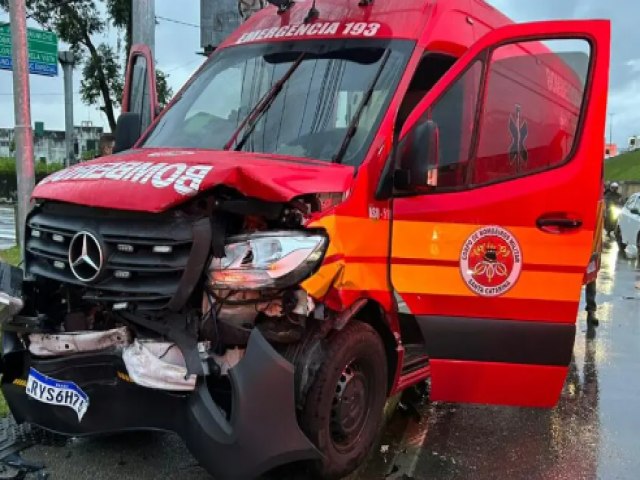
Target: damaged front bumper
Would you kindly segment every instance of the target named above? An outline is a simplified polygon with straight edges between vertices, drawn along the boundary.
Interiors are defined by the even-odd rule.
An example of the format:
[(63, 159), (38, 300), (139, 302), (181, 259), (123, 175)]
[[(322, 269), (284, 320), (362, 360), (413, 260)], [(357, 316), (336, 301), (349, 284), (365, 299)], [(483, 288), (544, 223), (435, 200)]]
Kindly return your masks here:
[[(142, 387), (131, 382), (120, 353), (80, 353), (72, 356), (41, 359), (33, 357), (24, 347), (15, 333), (5, 331), (3, 337), (4, 374), (2, 380), (2, 391), (17, 422), (30, 422), (57, 433), (75, 436), (95, 435), (134, 430), (160, 430), (176, 432), (181, 436), (196, 459), (216, 478), (253, 478), (277, 466), (292, 462), (319, 458), (320, 453), (298, 427), (294, 396), (294, 367), (275, 351), (256, 328), (252, 333), (244, 357), (229, 373), (231, 388), (231, 410), (229, 415), (215, 402), (206, 383), (200, 378), (193, 392), (171, 392)], [(36, 401), (26, 395), (27, 377), (31, 368), (51, 378), (76, 384), (88, 397), (90, 404), (81, 421), (73, 410)]]

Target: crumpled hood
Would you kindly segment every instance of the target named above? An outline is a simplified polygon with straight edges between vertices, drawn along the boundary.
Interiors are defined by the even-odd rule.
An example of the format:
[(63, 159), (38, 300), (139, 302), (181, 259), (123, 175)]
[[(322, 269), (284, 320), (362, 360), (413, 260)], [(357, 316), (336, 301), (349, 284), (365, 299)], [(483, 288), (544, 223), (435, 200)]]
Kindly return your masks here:
[(279, 156), (223, 151), (143, 149), (103, 158), (71, 167), (51, 175), (38, 184), (33, 193), (34, 199), (66, 202), (101, 208), (154, 212), (164, 211), (189, 199), (198, 193), (219, 185), (224, 185), (235, 189), (247, 196), (275, 202), (286, 202), (302, 194), (347, 192), (355, 173), (353, 167)]

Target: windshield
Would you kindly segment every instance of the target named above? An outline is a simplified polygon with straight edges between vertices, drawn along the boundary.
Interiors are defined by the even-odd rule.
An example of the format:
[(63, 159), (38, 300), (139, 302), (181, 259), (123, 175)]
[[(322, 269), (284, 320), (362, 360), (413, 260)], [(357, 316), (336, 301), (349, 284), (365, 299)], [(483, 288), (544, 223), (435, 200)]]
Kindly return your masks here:
[(220, 150), (226, 147), (233, 150), (287, 155), (355, 165), (361, 163), (405, 67), (413, 45), (404, 41), (370, 41), (340, 40), (317, 42), (291, 42), (233, 47), (219, 52), (188, 86), (170, 110), (166, 112), (145, 140), (143, 147), (195, 148)]

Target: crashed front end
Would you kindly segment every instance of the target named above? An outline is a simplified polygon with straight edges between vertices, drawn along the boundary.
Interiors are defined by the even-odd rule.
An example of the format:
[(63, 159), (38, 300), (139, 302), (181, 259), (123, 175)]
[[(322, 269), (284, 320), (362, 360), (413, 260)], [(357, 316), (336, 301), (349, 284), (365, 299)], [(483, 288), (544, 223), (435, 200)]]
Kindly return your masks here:
[(317, 459), (319, 452), (299, 427), (297, 416), (322, 353), (322, 343), (337, 315), (301, 287), (321, 266), (330, 241), (325, 230), (308, 228), (311, 218), (342, 199), (342, 194), (302, 195), (288, 202), (264, 201), (244, 196), (232, 189), (222, 188), (161, 213), (121, 211), (54, 201), (41, 201), (27, 218), (24, 280), (20, 270), (2, 264), (2, 290), (3, 367), (2, 390), (17, 421), (27, 421), (59, 433), (78, 436), (142, 429), (154, 429), (178, 432), (204, 467), (218, 478), (251, 478), (284, 463)]

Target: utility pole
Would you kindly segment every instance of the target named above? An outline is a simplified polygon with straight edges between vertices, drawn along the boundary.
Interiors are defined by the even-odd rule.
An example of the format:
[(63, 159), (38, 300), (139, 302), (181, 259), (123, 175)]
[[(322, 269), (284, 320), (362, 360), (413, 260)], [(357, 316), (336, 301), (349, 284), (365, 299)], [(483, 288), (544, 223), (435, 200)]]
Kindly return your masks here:
[(63, 69), (64, 81), (65, 111), (65, 145), (66, 149), (65, 166), (68, 167), (76, 163), (74, 147), (75, 138), (74, 125), (73, 96), (73, 82), (74, 56), (71, 51), (60, 51), (58, 57)]
[(35, 185), (33, 135), (31, 123), (29, 73), (25, 0), (10, 0), (9, 4), (12, 46), (13, 80), (15, 123), (14, 135), (16, 148), (17, 198), (18, 202), (16, 223), (17, 227), (17, 242), (20, 247), (24, 247), (26, 217), (31, 206), (31, 195)]
[(613, 145), (613, 118), (615, 115), (615, 113), (609, 113), (609, 121), (610, 133), (609, 144), (612, 145)]
[(146, 44), (150, 49), (155, 60), (155, 28), (156, 24), (155, 13), (155, 0), (131, 0), (132, 8), (132, 44)]

